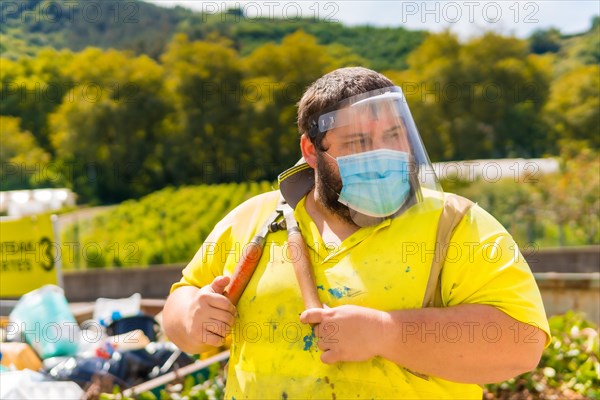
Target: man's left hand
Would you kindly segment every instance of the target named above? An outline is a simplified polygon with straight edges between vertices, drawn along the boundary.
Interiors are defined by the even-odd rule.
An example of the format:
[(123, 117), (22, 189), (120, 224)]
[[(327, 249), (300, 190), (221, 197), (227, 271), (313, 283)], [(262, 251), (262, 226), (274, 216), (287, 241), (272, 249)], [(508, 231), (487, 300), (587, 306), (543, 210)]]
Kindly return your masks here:
[(300, 322), (314, 325), (315, 335), (319, 338), (318, 347), (322, 352), (321, 359), (323, 363), (330, 364), (345, 361), (352, 361), (356, 362), (365, 361), (380, 354), (378, 347), (383, 328), (383, 323), (386, 313), (374, 309), (352, 305), (344, 305), (337, 307), (313, 308), (304, 311), (300, 316)]

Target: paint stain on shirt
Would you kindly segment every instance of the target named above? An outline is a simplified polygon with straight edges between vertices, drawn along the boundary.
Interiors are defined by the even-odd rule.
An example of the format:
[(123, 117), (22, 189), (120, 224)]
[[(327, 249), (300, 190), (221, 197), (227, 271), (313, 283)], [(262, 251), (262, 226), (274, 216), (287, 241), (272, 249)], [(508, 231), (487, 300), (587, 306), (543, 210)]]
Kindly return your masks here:
[(328, 291), (331, 295), (337, 299), (339, 299), (345, 296), (348, 296), (350, 289), (349, 287), (344, 286), (342, 287), (336, 288), (332, 288), (328, 289)]
[(303, 350), (308, 352), (313, 345), (315, 339), (314, 328), (315, 327), (313, 327), (310, 335), (303, 336), (304, 346)]

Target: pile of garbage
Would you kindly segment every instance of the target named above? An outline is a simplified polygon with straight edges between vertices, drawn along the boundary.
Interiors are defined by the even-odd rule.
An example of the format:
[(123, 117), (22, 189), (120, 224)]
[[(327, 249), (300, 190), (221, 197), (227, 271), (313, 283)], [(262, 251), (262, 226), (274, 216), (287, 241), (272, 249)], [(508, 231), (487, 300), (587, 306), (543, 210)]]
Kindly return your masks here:
[(141, 312), (141, 297), (138, 293), (124, 299), (98, 299), (95, 304), (92, 318), (78, 323), (60, 287), (48, 284), (21, 297), (0, 330), (0, 398), (21, 399), (75, 399), (96, 397), (103, 391), (112, 392), (116, 386), (122, 390), (158, 377), (195, 362), (192, 358), (164, 338), (160, 324), (160, 315), (155, 317)]

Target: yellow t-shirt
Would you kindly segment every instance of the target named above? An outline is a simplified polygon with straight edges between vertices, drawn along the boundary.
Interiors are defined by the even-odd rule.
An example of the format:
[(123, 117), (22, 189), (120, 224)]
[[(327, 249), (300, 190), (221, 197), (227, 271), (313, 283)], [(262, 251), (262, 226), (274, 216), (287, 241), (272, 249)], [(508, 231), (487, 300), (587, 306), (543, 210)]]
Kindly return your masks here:
[[(238, 317), (232, 331), (232, 344), (225, 398), (304, 398), (427, 398), (482, 399), (482, 388), (478, 385), (457, 383), (434, 377), (426, 380), (383, 358), (377, 357), (365, 362), (346, 362), (329, 365), (323, 364), (310, 326), (299, 323), (299, 316), (304, 307), (292, 265), (286, 244), (286, 231), (268, 234), (263, 254), (255, 273), (238, 304)], [(441, 207), (430, 207), (441, 199), (432, 196), (393, 220), (387, 220), (374, 227), (362, 228), (344, 240), (339, 247), (324, 243), (315, 224), (306, 212), (303, 199), (296, 208), (295, 215), (308, 247), (321, 301), (330, 307), (351, 304), (387, 311), (421, 307), (435, 248), (434, 244)], [(453, 236), (442, 273), (442, 299), (446, 307), (467, 302), (493, 305), (517, 320), (537, 326), (550, 335), (540, 294), (530, 270), (511, 237), (495, 219), (479, 207), (474, 206), (457, 228)], [(239, 206), (220, 222), (184, 271), (182, 280), (172, 286), (172, 290), (185, 285), (205, 286), (218, 275), (231, 274), (245, 247), (276, 206), (280, 192), (270, 192), (251, 199)]]

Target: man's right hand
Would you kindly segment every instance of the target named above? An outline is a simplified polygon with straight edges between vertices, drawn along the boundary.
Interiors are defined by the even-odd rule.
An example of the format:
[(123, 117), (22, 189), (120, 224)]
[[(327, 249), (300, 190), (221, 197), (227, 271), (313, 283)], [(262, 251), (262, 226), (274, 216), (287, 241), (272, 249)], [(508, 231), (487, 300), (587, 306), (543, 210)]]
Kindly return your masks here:
[(214, 346), (222, 346), (225, 342), (225, 337), (231, 332), (235, 317), (236, 309), (229, 299), (223, 295), (224, 288), (229, 284), (230, 278), (226, 276), (219, 276), (213, 280), (211, 284), (198, 290), (190, 304), (187, 312), (188, 318), (185, 324), (188, 337), (193, 342), (200, 344), (206, 344)]
[(209, 350), (213, 346), (220, 346), (224, 344), (226, 335), (231, 332), (237, 308), (222, 294), (225, 288), (229, 283), (230, 277), (220, 276), (213, 280), (211, 284), (200, 288), (193, 286), (182, 286), (171, 293), (167, 300), (163, 313), (163, 326), (167, 337), (181, 349), (189, 353), (196, 354)]

